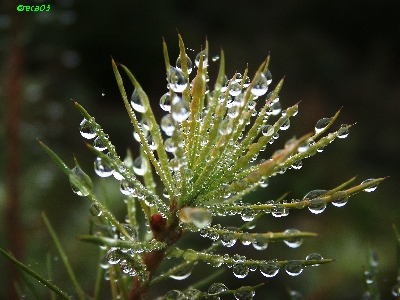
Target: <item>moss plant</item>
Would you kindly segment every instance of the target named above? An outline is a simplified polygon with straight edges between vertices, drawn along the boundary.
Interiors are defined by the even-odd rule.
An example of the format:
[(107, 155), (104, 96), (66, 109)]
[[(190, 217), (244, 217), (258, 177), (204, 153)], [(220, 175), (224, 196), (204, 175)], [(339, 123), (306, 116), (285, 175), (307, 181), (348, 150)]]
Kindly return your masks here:
[[(300, 247), (304, 238), (315, 237), (316, 233), (290, 229), (280, 232), (255, 232), (251, 230), (263, 216), (286, 217), (292, 209), (307, 209), (314, 214), (322, 213), (330, 202), (337, 207), (345, 205), (350, 197), (362, 191), (372, 192), (383, 179), (368, 179), (350, 187), (355, 177), (332, 189), (311, 191), (302, 198), (288, 199), (287, 195), (262, 203), (250, 204), (241, 201), (245, 196), (268, 185), (269, 177), (283, 175), (288, 168), (300, 169), (303, 160), (316, 154), (335, 140), (347, 137), (352, 125), (340, 125), (336, 131), (328, 132), (339, 115), (339, 111), (332, 117), (318, 120), (314, 132), (289, 140), (267, 160), (257, 161), (257, 156), (270, 144), (276, 142), (280, 131), (290, 128), (290, 119), (298, 114), (298, 103), (282, 111), (278, 94), (283, 84), (283, 78), (271, 89), (272, 76), (268, 68), (269, 56), (261, 65), (250, 80), (247, 68), (243, 74), (237, 72), (230, 80), (225, 75), (224, 52), (220, 53), (220, 66), (213, 90), (209, 89), (208, 74), (208, 44), (195, 58), (195, 69), (185, 50), (184, 43), (179, 35), (180, 54), (174, 68), (170, 62), (166, 44), (163, 43), (168, 89), (160, 100), (160, 106), (166, 113), (158, 124), (153, 114), (148, 97), (126, 66), (112, 62), (112, 66), (123, 101), (134, 129), (134, 136), (140, 144), (140, 156), (134, 159), (128, 154), (123, 160), (102, 128), (77, 101), (73, 103), (84, 117), (79, 129), (83, 137), (94, 142), (86, 145), (95, 154), (94, 169), (99, 177), (113, 177), (120, 182), (120, 189), (125, 198), (127, 215), (124, 221), (117, 220), (105, 201), (95, 195), (91, 178), (83, 171), (76, 159), (74, 168), (68, 167), (53, 151), (40, 142), (44, 149), (69, 178), (73, 192), (88, 199), (91, 204), (91, 233), (80, 237), (81, 241), (98, 244), (107, 262), (99, 271), (94, 291), (90, 297), (101, 299), (105, 272), (110, 278), (109, 283), (113, 299), (145, 299), (149, 290), (156, 288), (158, 283), (169, 278), (182, 280), (188, 277), (196, 264), (203, 261), (219, 270), (225, 266), (239, 279), (247, 276), (249, 272), (260, 272), (266, 277), (272, 277), (281, 271), (293, 276), (299, 275), (305, 267), (325, 264), (332, 261), (315, 252), (303, 258), (260, 260), (239, 255), (217, 254), (239, 243), (263, 252), (271, 242), (283, 242), (292, 248)], [(183, 281), (181, 290), (172, 290), (159, 299), (217, 299), (224, 295), (233, 295), (237, 299), (252, 299), (262, 282), (232, 290), (221, 283), (214, 283), (204, 286), (198, 285), (198, 289), (186, 287)], [(189, 231), (212, 241), (212, 245), (196, 251), (176, 242)], [(85, 299), (85, 293), (77, 281), (59, 242), (45, 215), (42, 216), (56, 244), (76, 289), (76, 298)], [(39, 280), (64, 300), (70, 297), (58, 287), (3, 252), (22, 269)], [(228, 228), (214, 222), (212, 217), (240, 215), (244, 222)], [(125, 73), (133, 85), (134, 90), (129, 100), (119, 70)], [(159, 267), (166, 258), (179, 258), (181, 262), (171, 267)], [(141, 223), (137, 217), (142, 212), (145, 222)], [(162, 187), (155, 187), (161, 181)]]

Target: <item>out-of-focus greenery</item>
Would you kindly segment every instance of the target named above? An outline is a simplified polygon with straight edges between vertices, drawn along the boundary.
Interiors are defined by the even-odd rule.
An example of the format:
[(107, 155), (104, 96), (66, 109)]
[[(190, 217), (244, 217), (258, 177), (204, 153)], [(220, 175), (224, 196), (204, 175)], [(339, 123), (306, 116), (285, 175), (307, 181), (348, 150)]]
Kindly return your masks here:
[[(243, 70), (248, 62), (251, 75), (270, 51), (271, 57), (270, 69), (275, 81), (286, 75), (285, 83), (280, 95), (281, 102), (286, 107), (302, 100), (297, 117), (293, 119), (291, 129), (281, 140), (312, 130), (318, 118), (331, 116), (342, 106), (341, 123), (357, 123), (346, 140), (337, 142), (320, 155), (306, 162), (301, 170), (288, 172), (283, 176), (275, 178), (270, 188), (254, 193), (254, 201), (277, 198), (290, 187), (292, 197), (301, 197), (314, 188), (328, 189), (356, 175), (360, 178), (391, 176), (376, 193), (366, 194), (340, 209), (329, 208), (321, 215), (314, 216), (292, 212), (290, 219), (265, 219), (265, 230), (282, 230), (292, 227), (319, 233), (318, 250), (323, 256), (335, 258), (335, 263), (307, 270), (301, 276), (293, 278), (281, 274), (270, 280), (257, 294), (258, 299), (279, 297), (271, 292), (283, 294), (287, 285), (311, 299), (347, 299), (360, 298), (364, 290), (362, 271), (368, 247), (376, 251), (380, 259), (378, 279), (384, 299), (396, 279), (395, 256), (396, 243), (391, 228), (392, 223), (399, 225), (400, 211), (397, 192), (400, 140), (398, 136), (400, 103), (400, 53), (398, 12), (400, 8), (399, 1), (254, 1), (250, 4), (235, 0), (189, 3), (182, 1), (126, 1), (117, 4), (111, 1), (84, 1), (60, 0), (45, 2), (52, 5), (49, 13), (25, 13), (21, 33), (25, 55), (24, 71), (22, 75), (24, 96), (22, 110), (23, 175), (20, 180), (22, 208), (20, 218), (24, 231), (24, 260), (44, 275), (46, 251), (54, 255), (54, 265), (58, 270), (54, 281), (67, 290), (70, 283), (39, 214), (44, 210), (57, 231), (83, 286), (87, 287), (94, 282), (97, 247), (77, 242), (76, 236), (87, 232), (88, 203), (72, 193), (68, 182), (37, 144), (36, 138), (43, 140), (64, 159), (69, 156), (72, 167), (74, 154), (78, 158), (84, 170), (92, 170), (92, 156), (83, 145), (78, 129), (81, 118), (69, 99), (73, 98), (85, 106), (109, 134), (120, 154), (129, 146), (137, 155), (138, 148), (132, 137), (131, 126), (125, 112), (111, 68), (110, 55), (130, 68), (151, 99), (155, 112), (161, 114), (158, 103), (166, 85), (161, 42), (162, 36), (168, 41), (171, 59), (178, 56), (176, 29), (181, 33), (193, 59), (206, 35), (211, 42), (211, 56), (223, 48), (226, 54), (227, 75), (232, 76), (236, 70)], [(0, 66), (7, 64), (12, 23), (5, 3), (0, 5)], [(6, 152), (0, 151), (0, 212), (5, 203)], [(285, 256), (286, 246), (273, 244), (263, 254), (269, 257)], [(309, 241), (296, 250), (300, 258), (315, 251), (315, 243)], [(0, 247), (7, 250), (7, 234), (2, 215), (0, 221)], [(115, 187), (116, 194), (108, 196), (115, 201), (116, 209), (122, 208), (120, 195)], [(1, 67), (1, 83), (0, 98), (4, 99), (5, 68)], [(5, 148), (3, 121), (0, 125), (0, 150)], [(234, 288), (237, 280), (233, 275), (223, 281)], [(0, 100), (0, 118), (4, 119), (5, 103)], [(0, 299), (8, 288), (0, 286)], [(254, 274), (239, 283), (251, 282)], [(5, 282), (4, 273), (0, 277), (0, 283)], [(179, 282), (168, 282), (170, 288)], [(119, 215), (122, 219), (125, 213), (121, 210)], [(6, 263), (0, 258), (0, 266)]]

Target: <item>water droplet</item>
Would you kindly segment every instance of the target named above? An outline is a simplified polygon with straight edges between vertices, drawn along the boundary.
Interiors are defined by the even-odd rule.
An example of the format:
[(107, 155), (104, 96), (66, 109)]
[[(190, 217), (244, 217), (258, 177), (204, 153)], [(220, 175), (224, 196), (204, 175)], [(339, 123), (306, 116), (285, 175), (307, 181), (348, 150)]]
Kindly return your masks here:
[(111, 176), (114, 172), (114, 170), (110, 164), (104, 161), (99, 157), (98, 156), (95, 160), (94, 165), (94, 169), (97, 175), (101, 177), (107, 177)]
[(173, 119), (178, 122), (181, 122), (185, 120), (189, 117), (190, 113), (190, 108), (188, 103), (183, 99), (179, 97), (175, 97), (173, 100), (172, 104), (171, 113)]
[(317, 134), (324, 130), (328, 125), (332, 119), (333, 118), (323, 118), (318, 121), (317, 122), (315, 126), (315, 133)]
[[(191, 74), (193, 66), (193, 64), (191, 60), (188, 55), (184, 55), (186, 56), (186, 60), (187, 70), (188, 74)], [(182, 70), (182, 63), (181, 56), (179, 55), (176, 62), (176, 68), (177, 68), (181, 70)]]
[(131, 276), (135, 276), (136, 274), (136, 272), (131, 262), (130, 262), (126, 260), (122, 260), (121, 262), (120, 260), (120, 265), (122, 272)]
[(400, 297), (400, 283), (398, 283), (393, 286), (391, 291), (393, 296), (398, 297)]
[(291, 290), (289, 293), (289, 294), (291, 298), (289, 299), (294, 300), (304, 300), (304, 298), (300, 292)]
[(172, 67), (171, 67), (168, 73), (168, 77), (169, 87), (172, 90), (177, 93), (182, 93), (185, 89), (187, 86), (187, 80), (183, 72), (179, 69)]
[(282, 124), (280, 127), (280, 130), (287, 130), (290, 126), (290, 120), (288, 117)]
[(298, 151), (300, 153), (306, 152), (309, 148), (309, 144), (307, 141), (302, 144), (300, 146), (299, 144)]
[[(306, 258), (306, 260), (313, 260), (322, 261), (323, 259), (323, 258), (320, 254), (316, 253), (311, 253), (313, 254), (309, 254)], [(314, 264), (311, 266), (319, 266), (319, 264)]]
[(184, 268), (179, 270), (179, 271), (175, 273), (170, 275), (170, 278), (177, 280), (183, 280), (189, 277), (191, 274), (193, 267), (193, 265), (189, 265)]
[(301, 169), (302, 167), (302, 160), (296, 160), (291, 166), (292, 168), (298, 170), (296, 169)]
[(136, 89), (137, 88), (135, 88), (131, 96), (131, 105), (133, 109), (140, 113), (145, 113), (148, 108), (149, 107), (145, 106)]
[(257, 250), (264, 250), (268, 247), (268, 243), (269, 239), (264, 235), (260, 234), (256, 234), (252, 242), (253, 247)]
[(223, 233), (220, 238), (223, 245), (227, 247), (232, 247), (236, 242), (237, 241), (235, 237), (232, 233)]
[(338, 191), (333, 194), (332, 197), (334, 200), (330, 203), (333, 203), (331, 204), (337, 207), (341, 207), (345, 205), (348, 201), (348, 197), (346, 192), (344, 191)]
[(238, 96), (241, 92), (241, 86), (239, 82), (233, 81), (230, 86), (229, 93), (230, 95), (236, 97), (234, 96)]
[(163, 300), (186, 300), (186, 296), (180, 291), (178, 290), (172, 290), (168, 292), (167, 292), (164, 297)]
[(83, 137), (87, 139), (92, 139), (96, 137), (94, 126), (91, 125), (90, 122), (85, 119), (83, 119), (80, 124), (80, 133), (82, 136)]
[(160, 107), (165, 111), (170, 112), (171, 110), (172, 98), (173, 98), (170, 93), (171, 92), (166, 92), (160, 99)]
[(269, 261), (267, 262), (263, 262), (260, 266), (260, 272), (266, 277), (274, 277), (279, 272), (280, 266), (277, 262), (273, 261)]
[[(366, 192), (372, 192), (376, 190), (378, 185), (378, 184), (371, 186), (363, 190)], [(364, 180), (361, 184), (361, 185), (366, 184), (371, 181), (375, 179), (373, 178), (369, 178), (371, 179)]]
[(209, 288), (207, 292), (208, 292), (209, 295), (215, 295), (226, 291), (229, 289), (222, 283), (213, 283)]
[(220, 134), (223, 135), (227, 135), (231, 133), (233, 128), (229, 120), (226, 119), (221, 122), (218, 129)]
[(179, 218), (182, 222), (187, 223), (192, 222), (197, 228), (202, 229), (209, 226), (211, 224), (212, 218), (211, 214), (209, 213), (207, 209), (203, 208), (195, 207), (194, 208), (190, 207), (185, 207), (180, 210), (179, 214)]
[(174, 153), (175, 152), (177, 148), (172, 138), (169, 138), (165, 139), (164, 143), (164, 147), (165, 151), (172, 153)]
[(135, 188), (133, 184), (128, 181), (124, 179), (120, 181), (120, 190), (122, 194), (127, 195), (131, 195), (135, 193)]
[(249, 287), (240, 287), (240, 288), (234, 291), (234, 295), (236, 300), (252, 300), (255, 295), (255, 291), (254, 291)]
[[(303, 238), (293, 237), (289, 237), (291, 238), (286, 238), (284, 241), (285, 244), (291, 248), (297, 248), (302, 245), (303, 241)], [(296, 229), (286, 229), (283, 233), (283, 235), (287, 235), (289, 236), (294, 233), (299, 233), (300, 231)]]
[(89, 209), (91, 215), (94, 216), (101, 216), (102, 214), (102, 212), (97, 205), (93, 204), (92, 204)]
[(107, 149), (107, 148), (104, 142), (98, 137), (93, 141), (93, 147), (99, 151), (103, 151)]
[(268, 90), (268, 81), (264, 74), (262, 72), (255, 81), (254, 84), (254, 85), (251, 90), (251, 93), (255, 96), (260, 97), (258, 96), (263, 96)]
[(309, 201), (308, 209), (311, 210), (309, 211), (315, 214), (319, 214), (321, 213), (325, 210), (326, 206), (326, 202), (323, 200), (319, 198), (314, 198)]
[(255, 211), (249, 208), (244, 208), (241, 212), (241, 214), (242, 220), (248, 222), (248, 221), (252, 221), (256, 215)]
[(72, 191), (78, 195), (81, 196), (85, 196), (89, 195), (93, 187), (93, 184), (90, 177), (78, 167), (75, 167), (71, 170), (73, 174), (69, 175), (69, 178), (70, 182)]
[(219, 60), (220, 56), (219, 58), (219, 55), (216, 55), (212, 57), (212, 61), (214, 62), (218, 60)]
[(265, 136), (272, 136), (274, 133), (274, 127), (271, 125), (265, 125), (262, 131), (262, 134)]
[(346, 138), (349, 134), (349, 129), (345, 127), (349, 126), (347, 124), (343, 124), (340, 127), (339, 131), (338, 129), (338, 138), (342, 138), (340, 139)]
[(168, 114), (163, 117), (162, 118), (160, 124), (161, 128), (167, 136), (172, 136), (173, 133), (175, 129), (172, 117), (170, 114)]
[(270, 85), (272, 81), (272, 75), (269, 69), (267, 69), (267, 71), (263, 73), (265, 76), (267, 80), (267, 84)]
[(278, 115), (281, 111), (281, 105), (279, 101), (278, 102), (274, 102), (270, 107), (270, 112), (271, 110), (270, 114), (273, 115)]
[(133, 167), (133, 171), (138, 175), (142, 176), (147, 172), (148, 166), (147, 161), (143, 158), (140, 156), (134, 160)]
[(304, 267), (301, 261), (293, 260), (289, 260), (285, 266), (285, 269), (288, 275), (289, 274), (291, 276), (297, 276), (303, 272)]
[(324, 190), (313, 190), (309, 192), (303, 197), (303, 200), (312, 200), (310, 199), (316, 198), (326, 193), (328, 191)]
[(279, 204), (275, 204), (272, 209), (271, 212), (271, 214), (275, 217), (284, 217), (288, 215), (289, 214), (289, 210), (284, 207), (283, 205)]
[(196, 55), (195, 61), (195, 65), (198, 67), (199, 67), (200, 59), (201, 54), (203, 58), (203, 68), (207, 67), (208, 61), (208, 57), (205, 50), (204, 50), (200, 52)]
[(116, 248), (112, 248), (107, 252), (106, 257), (107, 260), (110, 265), (114, 265), (119, 263), (121, 259), (121, 253)]
[(249, 271), (249, 268), (243, 263), (236, 263), (233, 267), (233, 274), (238, 278), (243, 278), (247, 276)]

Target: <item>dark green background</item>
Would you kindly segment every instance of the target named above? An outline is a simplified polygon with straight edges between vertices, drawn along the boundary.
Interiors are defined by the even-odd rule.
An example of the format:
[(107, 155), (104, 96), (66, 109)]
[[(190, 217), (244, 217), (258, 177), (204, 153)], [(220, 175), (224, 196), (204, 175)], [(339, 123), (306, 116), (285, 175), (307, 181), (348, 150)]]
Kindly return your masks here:
[[(363, 193), (356, 196), (343, 208), (328, 207), (322, 215), (312, 215), (308, 210), (292, 212), (287, 218), (275, 219), (270, 216), (261, 221), (260, 231), (281, 231), (291, 227), (319, 233), (321, 237), (306, 241), (300, 248), (293, 250), (280, 243), (271, 244), (263, 253), (239, 246), (228, 250), (249, 253), (249, 257), (288, 259), (304, 258), (308, 253), (317, 252), (325, 257), (337, 259), (334, 263), (316, 268), (308, 268), (298, 277), (290, 277), (282, 271), (274, 278), (267, 281), (256, 271), (243, 280), (236, 279), (229, 268), (221, 280), (231, 288), (243, 284), (266, 281), (266, 285), (257, 294), (256, 299), (286, 299), (286, 287), (300, 291), (308, 299), (359, 299), (364, 291), (362, 272), (369, 246), (376, 250), (380, 258), (379, 281), (383, 298), (388, 299), (391, 286), (395, 283), (397, 267), (392, 222), (400, 228), (398, 196), (400, 140), (399, 136), (400, 90), (400, 1), (236, 1), (83, 1), (61, 0), (22, 4), (52, 4), (50, 13), (23, 13), (23, 26), (20, 32), (25, 58), (22, 74), (23, 92), (21, 132), (23, 173), (20, 179), (21, 204), (20, 221), (23, 227), (24, 260), (44, 275), (45, 253), (57, 254), (40, 217), (40, 212), (45, 211), (58, 232), (82, 283), (87, 291), (92, 291), (97, 249), (93, 246), (79, 243), (75, 237), (86, 232), (89, 202), (71, 192), (68, 180), (43, 152), (36, 141), (37, 137), (52, 148), (72, 167), (74, 154), (85, 170), (93, 177), (91, 153), (86, 149), (78, 131), (81, 116), (68, 99), (72, 98), (84, 106), (110, 136), (122, 157), (129, 146), (137, 156), (139, 148), (132, 137), (132, 129), (117, 88), (111, 67), (110, 56), (127, 66), (140, 82), (152, 101), (159, 119), (163, 114), (157, 102), (166, 89), (165, 72), (162, 51), (162, 36), (168, 44), (171, 62), (178, 56), (177, 30), (182, 34), (192, 60), (208, 38), (211, 56), (224, 49), (226, 57), (226, 73), (229, 78), (236, 70), (242, 73), (248, 63), (251, 76), (270, 52), (271, 56), (270, 69), (273, 75), (273, 86), (285, 75), (285, 83), (279, 99), (285, 108), (301, 100), (298, 116), (292, 119), (292, 127), (265, 154), (269, 155), (288, 138), (310, 132), (319, 118), (332, 116), (343, 106), (337, 125), (356, 123), (347, 139), (336, 141), (322, 153), (304, 162), (302, 170), (289, 172), (270, 180), (270, 186), (255, 193), (249, 201), (266, 201), (290, 190), (290, 197), (299, 198), (312, 189), (330, 189), (358, 174), (356, 184), (371, 177), (391, 176), (373, 194)], [(5, 86), (10, 50), (11, 30), (9, 6), (0, 3), (1, 99), (1, 120), (5, 118), (6, 107)], [(0, 212), (4, 211), (6, 196), (5, 187), (7, 152), (0, 151)], [(59, 260), (55, 262), (57, 282), (68, 291), (71, 285)], [(0, 216), (0, 247), (8, 250), (8, 233)], [(0, 149), (6, 149), (5, 124), (0, 125)], [(2, 286), (7, 275), (3, 272), (0, 276), (0, 299), (8, 287)], [(199, 265), (194, 277), (213, 270)], [(110, 196), (122, 202), (114, 182)], [(122, 219), (125, 213), (122, 204), (116, 203), (116, 211)], [(184, 283), (170, 280), (167, 288), (177, 288)], [(218, 65), (214, 62), (209, 68), (214, 75)], [(0, 268), (5, 269), (5, 259), (0, 257)], [(127, 84), (128, 94), (133, 90)]]

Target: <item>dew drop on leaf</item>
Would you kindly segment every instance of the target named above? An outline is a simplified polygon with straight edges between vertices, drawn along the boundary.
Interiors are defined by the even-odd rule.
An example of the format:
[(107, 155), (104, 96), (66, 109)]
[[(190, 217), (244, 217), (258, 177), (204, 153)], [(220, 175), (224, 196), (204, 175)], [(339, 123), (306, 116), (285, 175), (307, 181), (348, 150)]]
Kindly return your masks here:
[[(186, 60), (187, 70), (188, 74), (191, 74), (193, 66), (193, 64), (191, 60), (187, 54), (186, 56)], [(180, 70), (182, 70), (182, 60), (180, 55), (179, 55), (176, 62), (176, 68)]]
[[(372, 192), (376, 190), (378, 185), (377, 183), (376, 185), (374, 185), (364, 189), (365, 192)], [(366, 184), (369, 182), (374, 180), (374, 178), (369, 178), (371, 179), (363, 180), (365, 181), (361, 182), (361, 185)]]
[(107, 149), (106, 145), (105, 144), (100, 138), (101, 137), (96, 137), (94, 141), (93, 142), (93, 146), (96, 150), (101, 151), (103, 151)]
[(110, 164), (104, 161), (99, 157), (98, 156), (95, 160), (94, 165), (94, 169), (97, 175), (101, 177), (107, 177), (111, 176), (114, 172), (114, 170)]
[(333, 118), (323, 118), (318, 121), (317, 122), (315, 126), (315, 133), (317, 134), (324, 130), (328, 125), (332, 119)]
[[(303, 238), (293, 237), (289, 237), (284, 240), (284, 243), (291, 248), (298, 248), (303, 242)], [(283, 233), (284, 237), (285, 235), (289, 236), (293, 234), (294, 233), (299, 233), (300, 231), (296, 229), (286, 229)]]
[(349, 131), (348, 128), (345, 128), (349, 125), (345, 124), (343, 124), (340, 127), (339, 131), (338, 129), (338, 138), (342, 138), (341, 139), (345, 138), (349, 135)]
[(331, 202), (332, 204), (333, 205), (337, 207), (341, 207), (345, 205), (348, 201), (348, 197), (346, 192), (344, 191), (340, 191), (336, 192), (332, 195), (333, 201)]
[(213, 283), (209, 288), (207, 292), (208, 292), (209, 295), (213, 295), (221, 293), (226, 291), (229, 289), (222, 283)]
[(146, 173), (148, 168), (147, 161), (143, 158), (140, 156), (134, 160), (133, 167), (133, 171), (138, 175), (142, 176)]
[[(309, 254), (306, 258), (306, 260), (313, 260), (322, 261), (323, 259), (323, 258), (320, 254), (316, 253), (311, 253), (313, 254)], [(314, 264), (311, 266), (319, 266), (319, 264)]]
[(300, 261), (293, 260), (289, 260), (285, 266), (285, 272), (291, 276), (297, 276), (302, 273), (302, 272), (304, 268), (303, 263)]
[(171, 110), (172, 98), (170, 94), (170, 92), (166, 92), (160, 99), (160, 107), (165, 111), (170, 112)]
[(260, 266), (260, 272), (266, 277), (274, 277), (279, 271), (280, 267), (278, 263), (274, 261), (270, 261), (266, 262), (263, 262)]
[(136, 89), (135, 88), (131, 96), (131, 105), (134, 110), (140, 113), (145, 113), (149, 107), (145, 106)]
[(172, 104), (171, 113), (173, 119), (177, 122), (181, 122), (185, 120), (189, 117), (190, 113), (190, 111), (189, 104), (183, 99), (179, 97), (175, 97), (173, 100)]
[(177, 93), (182, 93), (185, 89), (187, 86), (187, 80), (183, 72), (179, 69), (172, 67), (171, 67), (168, 73), (168, 77), (169, 87), (172, 90)]
[(83, 119), (80, 124), (80, 133), (82, 136), (83, 137), (87, 139), (92, 139), (96, 137), (95, 129), (94, 128), (90, 123), (90, 122), (85, 119)]
[(255, 295), (255, 291), (254, 291), (249, 287), (240, 287), (240, 288), (234, 291), (234, 295), (236, 300), (252, 300)]
[(319, 214), (321, 213), (325, 210), (326, 206), (326, 202), (323, 200), (319, 198), (314, 198), (309, 201), (308, 209), (311, 210), (309, 211), (315, 214)]
[(172, 136), (173, 133), (175, 129), (173, 122), (173, 120), (171, 114), (168, 114), (163, 117), (162, 118), (160, 124), (161, 128), (167, 136)]
[(196, 55), (195, 61), (195, 65), (198, 67), (199, 67), (200, 59), (201, 55), (203, 58), (203, 68), (207, 67), (208, 61), (208, 57), (205, 50), (204, 50), (200, 52)]
[(134, 194), (135, 190), (135, 187), (128, 181), (124, 179), (120, 181), (120, 190), (122, 194), (126, 195), (130, 195)]
[(232, 271), (233, 269), (233, 274), (238, 278), (243, 278), (247, 276), (249, 271), (249, 268), (243, 263), (237, 263), (233, 266)]
[(258, 96), (263, 96), (268, 90), (268, 81), (264, 74), (262, 72), (255, 81), (253, 86), (251, 90), (251, 93), (255, 96), (260, 97)]

